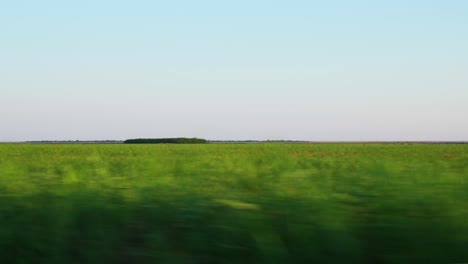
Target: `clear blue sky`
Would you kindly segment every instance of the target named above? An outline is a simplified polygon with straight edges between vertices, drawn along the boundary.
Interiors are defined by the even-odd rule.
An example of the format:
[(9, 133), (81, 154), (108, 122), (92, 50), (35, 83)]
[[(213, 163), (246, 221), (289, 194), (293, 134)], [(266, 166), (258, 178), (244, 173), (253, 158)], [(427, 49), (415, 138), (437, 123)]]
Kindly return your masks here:
[(85, 139), (120, 139), (140, 137), (158, 137), (193, 136), (211, 139), (293, 139), (316, 140), (468, 140), (468, 0), (319, 1), (229, 0), (121, 1), (111, 0), (77, 1), (0, 1), (0, 141)]

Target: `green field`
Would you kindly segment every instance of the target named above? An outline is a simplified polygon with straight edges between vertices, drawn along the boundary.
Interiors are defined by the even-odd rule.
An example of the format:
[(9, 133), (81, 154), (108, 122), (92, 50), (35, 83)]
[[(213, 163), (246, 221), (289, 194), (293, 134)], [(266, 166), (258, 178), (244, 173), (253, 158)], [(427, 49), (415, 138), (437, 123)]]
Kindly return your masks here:
[(468, 263), (468, 145), (390, 144), (217, 144), (195, 145), (80, 145), (2, 144), (0, 148), (0, 263), (334, 263)]

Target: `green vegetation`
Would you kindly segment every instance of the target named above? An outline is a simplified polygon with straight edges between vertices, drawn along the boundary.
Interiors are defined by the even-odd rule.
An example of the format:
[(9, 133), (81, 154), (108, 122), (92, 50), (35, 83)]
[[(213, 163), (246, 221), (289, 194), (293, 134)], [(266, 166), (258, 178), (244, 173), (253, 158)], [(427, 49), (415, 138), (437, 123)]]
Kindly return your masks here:
[(460, 263), (468, 261), (468, 145), (368, 144), (219, 144), (193, 145), (62, 145), (0, 144), (0, 263), (7, 263)]
[(125, 144), (203, 144), (208, 143), (207, 140), (203, 139), (195, 138), (155, 138), (153, 139), (129, 139), (124, 141)]

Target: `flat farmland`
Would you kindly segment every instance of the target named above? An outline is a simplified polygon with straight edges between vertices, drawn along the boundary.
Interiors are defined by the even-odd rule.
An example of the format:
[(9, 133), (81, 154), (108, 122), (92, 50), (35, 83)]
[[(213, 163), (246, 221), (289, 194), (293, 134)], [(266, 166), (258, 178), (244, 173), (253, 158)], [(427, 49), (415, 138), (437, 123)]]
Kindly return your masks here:
[(62, 144), (0, 144), (0, 263), (457, 263), (468, 262), (468, 145), (460, 144), (212, 144), (190, 145)]

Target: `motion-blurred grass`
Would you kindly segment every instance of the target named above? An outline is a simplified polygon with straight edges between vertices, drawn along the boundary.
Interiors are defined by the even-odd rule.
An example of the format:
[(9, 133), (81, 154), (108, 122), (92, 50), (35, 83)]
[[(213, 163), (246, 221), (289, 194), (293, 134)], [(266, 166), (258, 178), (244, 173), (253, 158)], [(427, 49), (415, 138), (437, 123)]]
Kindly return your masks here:
[(0, 263), (455, 263), (468, 262), (468, 145), (376, 144), (243, 144), (173, 145), (48, 145), (0, 144)]

